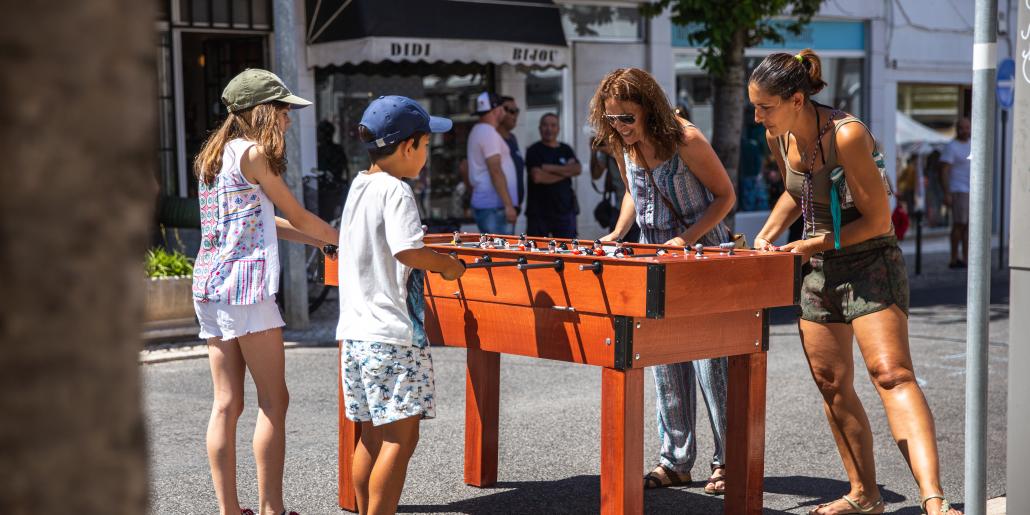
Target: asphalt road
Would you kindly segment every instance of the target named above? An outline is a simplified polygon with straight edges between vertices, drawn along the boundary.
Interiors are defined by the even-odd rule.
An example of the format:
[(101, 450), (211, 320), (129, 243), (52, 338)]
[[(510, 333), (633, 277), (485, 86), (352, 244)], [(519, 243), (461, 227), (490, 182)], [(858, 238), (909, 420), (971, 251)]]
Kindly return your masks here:
[[(421, 442), (413, 458), (399, 513), (520, 514), (597, 513), (599, 505), (599, 372), (598, 368), (508, 356), (502, 357), (499, 482), (494, 488), (478, 489), (462, 484), (464, 389), (463, 349), (433, 348), (437, 380), (438, 418), (423, 423)], [(781, 312), (772, 328), (768, 370), (765, 514), (804, 513), (816, 504), (836, 498), (847, 491), (846, 479), (800, 347), (797, 331), (787, 314)], [(149, 437), (153, 513), (204, 514), (217, 512), (204, 449), (204, 433), (210, 405), (210, 380), (206, 359), (195, 359), (142, 366)], [(917, 375), (936, 417), (944, 487), (954, 501), (962, 499), (966, 288), (961, 274), (935, 266), (924, 277), (914, 280), (910, 333)], [(288, 507), (304, 514), (337, 514), (336, 348), (307, 347), (287, 350), (287, 377), (291, 393), (285, 487)], [(1008, 325), (1008, 284), (1005, 275), (992, 282), (988, 445), (988, 498), (1005, 494), (1005, 425)], [(919, 514), (917, 489), (891, 437), (880, 401), (868, 381), (859, 380), (858, 389), (873, 424), (878, 480), (890, 513)], [(699, 481), (689, 487), (645, 492), (645, 513), (722, 514), (722, 499), (704, 494)], [(239, 489), (244, 503), (254, 507), (257, 497), (254, 465), (249, 443), (256, 414), (256, 399), (249, 385), (247, 404), (239, 429)], [(645, 467), (653, 465), (658, 443), (654, 419), (654, 393), (649, 372), (645, 377)], [(706, 413), (699, 409), (699, 457), (712, 453)], [(697, 480), (708, 476), (706, 461), (701, 457), (692, 474)]]

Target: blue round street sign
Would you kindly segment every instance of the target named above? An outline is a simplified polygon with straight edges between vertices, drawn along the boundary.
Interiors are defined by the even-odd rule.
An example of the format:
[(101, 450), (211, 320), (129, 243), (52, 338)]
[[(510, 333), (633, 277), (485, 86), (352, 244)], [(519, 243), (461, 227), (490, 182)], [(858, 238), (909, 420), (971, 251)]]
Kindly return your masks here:
[(1012, 107), (1014, 100), (1014, 89), (1015, 85), (1014, 78), (1015, 64), (1013, 58), (1005, 58), (998, 64), (997, 75), (996, 96), (998, 102), (1003, 109), (1008, 109)]

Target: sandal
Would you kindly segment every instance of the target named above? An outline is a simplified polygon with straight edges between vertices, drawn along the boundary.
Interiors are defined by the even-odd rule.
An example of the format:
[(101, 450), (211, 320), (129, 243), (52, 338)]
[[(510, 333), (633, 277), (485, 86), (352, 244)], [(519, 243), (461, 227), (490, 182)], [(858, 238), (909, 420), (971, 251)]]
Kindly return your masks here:
[(940, 499), (941, 501), (940, 512), (945, 515), (947, 515), (951, 508), (950, 502), (941, 494), (934, 494), (926, 497), (921, 501), (921, 505), (922, 513), (927, 514), (926, 506), (927, 502), (934, 499)]
[[(656, 468), (644, 476), (644, 485), (645, 489), (651, 489), (682, 486), (687, 485), (692, 481), (689, 473), (682, 476), (678, 473), (662, 465), (658, 465)], [(663, 483), (662, 478), (656, 473), (660, 468), (669, 482)]]
[[(725, 481), (726, 479), (724, 466), (713, 466), (712, 471), (712, 475), (707, 479), (707, 483), (704, 487), (705, 492), (712, 495), (721, 495), (725, 494)], [(721, 482), (721, 487), (717, 484)]]
[[(809, 515), (816, 515), (816, 511), (828, 506), (842, 499), (849, 504), (851, 508), (856, 511), (843, 512), (837, 515), (856, 515), (879, 514), (883, 513), (884, 504), (882, 498), (875, 501), (867, 506), (863, 506), (856, 501), (845, 495), (840, 499), (818, 505), (817, 507), (809, 512)], [(878, 509), (879, 507), (880, 511), (874, 511)]]

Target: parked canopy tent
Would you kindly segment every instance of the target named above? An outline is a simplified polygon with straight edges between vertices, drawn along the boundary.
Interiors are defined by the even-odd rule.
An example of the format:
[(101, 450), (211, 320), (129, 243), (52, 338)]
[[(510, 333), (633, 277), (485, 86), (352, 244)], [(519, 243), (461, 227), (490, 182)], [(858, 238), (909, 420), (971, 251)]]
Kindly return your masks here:
[(943, 144), (948, 142), (949, 138), (918, 122), (909, 116), (897, 110), (896, 115), (896, 143), (898, 147), (906, 147), (916, 144), (926, 145)]
[(558, 7), (550, 0), (306, 0), (308, 65), (315, 67), (336, 67), (361, 65), (365, 63), (397, 63), (402, 66), (455, 63), (508, 64), (533, 68), (562, 67), (568, 64), (569, 55)]

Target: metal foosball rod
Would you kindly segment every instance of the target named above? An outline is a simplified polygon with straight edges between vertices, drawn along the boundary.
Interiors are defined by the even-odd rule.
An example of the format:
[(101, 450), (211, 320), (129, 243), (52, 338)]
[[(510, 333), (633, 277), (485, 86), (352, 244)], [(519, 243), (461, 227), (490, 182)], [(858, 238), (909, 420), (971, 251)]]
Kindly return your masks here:
[(470, 269), (475, 268), (494, 268), (515, 266), (520, 267), (527, 262), (524, 257), (519, 257), (518, 259), (510, 261), (493, 261), (488, 255), (477, 259), (475, 262), (466, 264), (466, 268)]
[(580, 271), (593, 271), (595, 275), (600, 275), (603, 270), (603, 266), (602, 262), (598, 261), (593, 261), (592, 264), (586, 265), (587, 264), (582, 264), (578, 267)]

